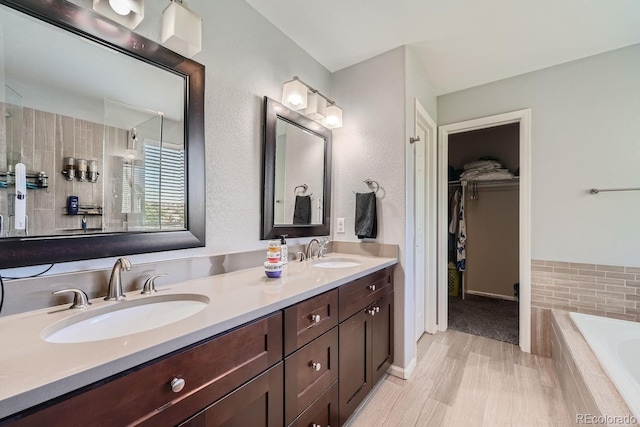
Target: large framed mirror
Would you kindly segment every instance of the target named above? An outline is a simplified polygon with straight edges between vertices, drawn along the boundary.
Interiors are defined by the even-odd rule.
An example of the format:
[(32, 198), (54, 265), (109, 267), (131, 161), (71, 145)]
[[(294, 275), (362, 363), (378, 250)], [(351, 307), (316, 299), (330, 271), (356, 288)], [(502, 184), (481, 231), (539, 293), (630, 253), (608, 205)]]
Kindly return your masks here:
[(262, 239), (269, 239), (284, 235), (291, 237), (324, 236), (330, 234), (331, 178), (331, 160), (332, 134), (331, 130), (265, 96), (264, 114), (264, 144), (263, 217)]
[(199, 247), (205, 245), (204, 66), (171, 51), (89, 10), (62, 0), (0, 0), (0, 157), (0, 268), (6, 268)]

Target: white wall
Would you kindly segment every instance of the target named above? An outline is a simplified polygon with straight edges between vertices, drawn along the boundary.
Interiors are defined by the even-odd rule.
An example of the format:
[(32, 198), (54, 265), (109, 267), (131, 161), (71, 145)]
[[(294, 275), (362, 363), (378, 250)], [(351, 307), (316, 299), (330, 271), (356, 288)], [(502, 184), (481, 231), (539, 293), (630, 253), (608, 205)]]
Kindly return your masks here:
[[(187, 7), (203, 17), (203, 50), (192, 59), (206, 66), (205, 112), (207, 213), (206, 248), (130, 256), (130, 262), (136, 263), (256, 250), (264, 247), (265, 242), (259, 240), (261, 221), (261, 194), (263, 95), (279, 100), (281, 96), (282, 84), (296, 75), (324, 93), (329, 93), (331, 75), (328, 71), (245, 2), (236, 0), (190, 0)], [(145, 6), (145, 18), (135, 32), (159, 42), (161, 30), (161, 16), (169, 1), (146, 1)], [(69, 272), (110, 267), (113, 263), (113, 258), (58, 264), (49, 273)], [(25, 275), (41, 271), (43, 267), (31, 267), (6, 271), (5, 275)], [(79, 5), (91, 9), (91, 0), (72, 0)], [(290, 239), (289, 244), (298, 244), (309, 239)]]
[(594, 187), (605, 188), (640, 187), (640, 44), (438, 97), (438, 121), (440, 125), (526, 108), (532, 108), (532, 258), (539, 259), (615, 265), (640, 266), (637, 247), (640, 236), (640, 192), (626, 192), (589, 194), (588, 190)]
[(377, 242), (400, 245), (400, 258), (395, 277), (395, 331), (396, 339), (394, 364), (405, 369), (415, 356), (414, 328), (415, 314), (413, 280), (406, 281), (404, 276), (409, 274), (405, 235), (407, 204), (405, 154), (408, 122), (413, 120), (413, 97), (417, 97), (435, 113), (435, 99), (422, 71), (411, 56), (408, 60), (405, 47), (400, 47), (373, 58), (334, 73), (332, 78), (333, 96), (344, 110), (344, 126), (334, 131), (333, 201), (332, 216), (335, 225), (336, 218), (346, 218), (346, 234), (336, 234), (334, 225), (333, 239), (351, 241), (357, 240), (354, 231), (355, 197), (352, 191), (361, 192), (368, 191), (363, 179), (373, 179), (379, 183), (378, 202), (378, 233)]

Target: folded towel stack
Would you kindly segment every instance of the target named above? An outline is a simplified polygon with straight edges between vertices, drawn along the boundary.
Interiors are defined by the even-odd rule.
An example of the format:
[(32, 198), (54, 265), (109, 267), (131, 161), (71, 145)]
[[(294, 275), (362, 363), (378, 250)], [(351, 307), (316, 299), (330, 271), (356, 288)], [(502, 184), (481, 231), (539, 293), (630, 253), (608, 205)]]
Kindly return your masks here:
[(465, 172), (462, 173), (460, 177), (460, 181), (472, 181), (470, 180), (478, 181), (485, 180), (483, 181), (510, 179), (514, 178), (514, 175), (499, 162), (495, 160), (480, 160), (465, 164), (464, 167)]

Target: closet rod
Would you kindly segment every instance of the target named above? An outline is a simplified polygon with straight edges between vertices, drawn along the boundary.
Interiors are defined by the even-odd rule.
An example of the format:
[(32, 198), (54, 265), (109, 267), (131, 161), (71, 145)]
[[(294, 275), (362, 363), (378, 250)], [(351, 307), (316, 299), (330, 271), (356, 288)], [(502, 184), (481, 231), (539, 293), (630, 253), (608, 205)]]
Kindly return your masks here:
[[(519, 177), (515, 177), (511, 179), (493, 180), (473, 180), (465, 181), (469, 184), (476, 183), (479, 187), (484, 186), (498, 186), (519, 185)], [(448, 186), (462, 186), (462, 182), (455, 180), (457, 181), (452, 181), (448, 182)]]
[(640, 191), (640, 188), (627, 188), (607, 189), (602, 189), (592, 188), (590, 191), (591, 194), (597, 194), (601, 192), (611, 192), (630, 191)]

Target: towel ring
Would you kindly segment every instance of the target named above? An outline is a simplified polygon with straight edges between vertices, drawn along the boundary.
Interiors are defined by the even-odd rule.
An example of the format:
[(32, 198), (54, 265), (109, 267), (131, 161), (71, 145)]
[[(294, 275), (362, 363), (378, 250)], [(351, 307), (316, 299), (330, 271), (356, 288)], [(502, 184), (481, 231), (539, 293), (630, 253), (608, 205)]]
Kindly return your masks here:
[[(373, 187), (375, 184), (375, 188), (374, 193), (377, 194), (380, 187), (378, 182), (374, 180), (368, 179), (366, 179), (361, 182), (365, 183), (368, 187)], [(355, 191), (351, 191), (355, 194), (357, 193)]]
[[(302, 194), (306, 193), (307, 189), (308, 189), (308, 185), (306, 184), (301, 184), (303, 185), (296, 186), (294, 189), (294, 195), (298, 195), (297, 190), (298, 188), (302, 188)], [(311, 196), (314, 194), (312, 193), (308, 195)]]

